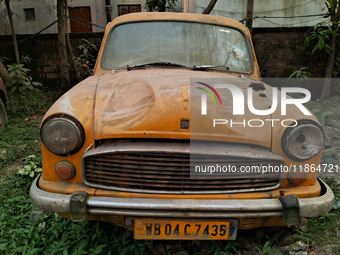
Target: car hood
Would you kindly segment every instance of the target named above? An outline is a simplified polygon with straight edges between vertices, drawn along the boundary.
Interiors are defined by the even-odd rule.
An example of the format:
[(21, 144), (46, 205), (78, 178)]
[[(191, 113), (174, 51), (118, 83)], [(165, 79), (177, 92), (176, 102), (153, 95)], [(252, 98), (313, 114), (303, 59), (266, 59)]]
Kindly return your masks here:
[[(153, 68), (144, 70), (120, 71), (113, 74), (104, 74), (99, 79), (96, 95), (94, 127), (94, 138), (98, 140), (118, 138), (149, 138), (172, 139), (189, 139), (212, 140), (243, 143), (254, 144), (267, 147), (271, 146), (271, 123), (265, 120), (270, 119), (270, 115), (256, 116), (249, 112), (245, 105), (245, 115), (233, 115), (232, 100), (232, 94), (226, 89), (216, 89), (223, 102), (216, 104), (208, 94), (207, 101), (208, 115), (201, 116), (201, 95), (206, 93), (197, 87), (208, 88), (200, 82), (213, 86), (218, 82), (232, 84), (242, 89), (245, 95), (249, 85), (257, 81), (249, 78), (238, 77), (223, 73), (196, 71), (183, 69), (161, 68)], [(271, 86), (266, 86), (264, 91), (254, 91), (254, 108), (265, 110), (272, 104), (266, 94), (271, 90)], [(239, 123), (232, 126), (230, 124), (213, 126), (213, 119), (222, 119)], [(258, 125), (262, 119), (265, 125), (259, 127), (251, 127), (246, 123), (251, 119), (259, 120), (251, 124)], [(218, 100), (215, 94), (214, 99)]]

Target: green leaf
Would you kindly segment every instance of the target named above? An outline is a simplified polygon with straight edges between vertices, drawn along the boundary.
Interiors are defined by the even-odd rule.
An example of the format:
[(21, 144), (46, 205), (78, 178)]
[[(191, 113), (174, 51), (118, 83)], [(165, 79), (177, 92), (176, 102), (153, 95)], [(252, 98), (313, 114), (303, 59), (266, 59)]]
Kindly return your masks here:
[(25, 171), (22, 167), (21, 169), (19, 169), (18, 173), (22, 175), (26, 174), (25, 173)]
[(327, 157), (325, 160), (326, 163), (329, 164), (334, 164), (335, 160), (334, 158)]
[(270, 244), (270, 243), (271, 242), (267, 241), (264, 246), (262, 252), (262, 254), (266, 255), (267, 254), (268, 254), (271, 249)]
[(282, 254), (279, 250), (273, 249), (269, 252), (269, 255), (282, 255)]
[(96, 247), (95, 251), (94, 249), (95, 254), (98, 254), (102, 252), (103, 250), (107, 245), (103, 244), (104, 245), (98, 245), (100, 246)]
[(322, 113), (320, 117), (319, 115), (319, 120), (321, 125), (325, 125), (326, 121), (326, 117), (329, 115), (331, 115), (335, 113), (331, 111), (325, 111), (323, 112)]
[(31, 169), (32, 169), (30, 165), (25, 165), (24, 168), (26, 171), (31, 171)]

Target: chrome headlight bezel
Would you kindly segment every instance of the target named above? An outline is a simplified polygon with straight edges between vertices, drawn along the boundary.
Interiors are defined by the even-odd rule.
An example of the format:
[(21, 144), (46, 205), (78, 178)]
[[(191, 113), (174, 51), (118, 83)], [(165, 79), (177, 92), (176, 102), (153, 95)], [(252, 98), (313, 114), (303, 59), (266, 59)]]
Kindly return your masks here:
[(83, 128), (79, 121), (72, 117), (68, 115), (62, 114), (54, 115), (47, 118), (42, 124), (40, 130), (40, 136), (42, 142), (48, 150), (54, 154), (61, 156), (72, 155), (79, 151), (83, 145), (85, 140), (85, 133)]
[[(317, 122), (310, 120), (300, 120), (294, 128), (293, 126), (286, 128), (286, 129), (282, 137), (281, 143), (282, 149), (285, 155), (292, 160), (300, 162), (308, 160), (320, 153), (323, 148), (324, 138), (324, 133), (322, 128)], [(294, 144), (296, 146), (294, 149)]]

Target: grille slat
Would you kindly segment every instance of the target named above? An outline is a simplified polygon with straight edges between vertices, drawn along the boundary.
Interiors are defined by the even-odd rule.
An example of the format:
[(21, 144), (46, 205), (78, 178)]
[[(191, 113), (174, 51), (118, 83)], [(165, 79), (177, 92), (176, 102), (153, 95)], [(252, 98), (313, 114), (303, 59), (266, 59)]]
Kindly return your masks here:
[[(148, 171), (143, 168), (139, 169), (116, 168), (112, 168), (97, 166), (90, 166), (86, 169), (88, 173), (94, 173), (99, 175), (103, 174), (112, 175), (123, 175), (124, 173), (129, 176), (144, 177), (150, 176), (154, 176), (154, 178), (172, 178), (177, 177), (186, 180), (193, 180), (188, 172), (183, 170), (173, 171), (164, 171), (164, 169), (158, 169), (155, 171)], [(228, 175), (228, 179), (223, 180), (229, 180), (236, 181), (233, 179), (247, 179), (251, 177), (252, 179), (264, 177), (260, 174), (257, 175), (253, 174), (245, 174), (241, 176), (236, 174), (232, 175)], [(266, 179), (273, 178), (277, 177), (277, 174), (269, 173), (266, 175)], [(250, 182), (250, 180), (247, 181)]]
[(193, 164), (201, 166), (218, 165), (233, 165), (238, 169), (242, 166), (259, 166), (263, 164), (280, 165), (284, 162), (281, 160), (266, 159), (253, 157), (220, 155), (191, 155), (187, 152), (181, 153), (176, 152), (146, 151), (121, 152), (115, 148), (115, 151), (106, 150), (105, 153), (92, 153), (84, 156), (83, 172), (83, 176), (87, 184), (91, 186), (116, 190), (122, 190), (135, 192), (184, 193), (188, 194), (209, 193), (219, 193), (242, 192), (260, 190), (266, 190), (279, 186), (281, 173), (273, 173), (267, 172), (265, 179), (263, 174), (247, 173), (229, 173), (222, 177), (196, 179), (190, 178), (190, 165)]
[[(223, 184), (230, 183), (228, 184), (247, 183), (265, 183), (263, 179), (242, 179), (244, 178), (236, 179), (224, 179), (220, 180), (212, 179), (208, 183), (204, 180), (191, 179), (190, 176), (184, 178), (180, 178), (180, 180), (172, 179), (171, 180), (172, 176), (165, 176), (147, 175), (141, 174), (139, 175), (135, 174), (113, 173), (108, 173), (97, 171), (96, 172), (89, 170), (87, 176), (90, 177), (95, 177), (101, 179), (105, 178), (112, 179), (120, 180), (122, 176), (123, 177), (127, 177), (126, 180), (130, 180), (136, 183), (145, 182), (157, 182), (176, 183), (181, 184), (184, 179), (186, 184), (203, 184), (207, 185), (214, 184)], [(128, 178), (129, 177), (141, 178), (140, 179)], [(266, 181), (270, 181), (270, 179), (266, 179)], [(276, 179), (271, 179), (272, 181)]]
[[(110, 165), (119, 164), (119, 165), (123, 163), (123, 164), (128, 165), (126, 164), (135, 165), (139, 165), (137, 166), (143, 165), (152, 166), (165, 167), (170, 166), (174, 167), (183, 166), (189, 167), (190, 165), (190, 161), (185, 163), (173, 163), (155, 162), (143, 161), (139, 160), (141, 161), (119, 160), (114, 160), (110, 161), (109, 159), (102, 160), (102, 159), (97, 161), (96, 164), (101, 164), (106, 165), (104, 164)], [(89, 162), (90, 165), (92, 163), (96, 163), (95, 162)]]
[[(186, 185), (181, 185), (182, 188), (193, 189), (193, 188), (203, 190), (208, 189), (206, 188), (213, 189), (219, 189), (223, 188), (227, 189), (234, 188), (245, 188), (249, 187), (249, 184), (225, 185), (221, 184), (215, 185), (210, 184), (208, 185), (204, 184), (204, 186), (200, 185), (192, 185), (184, 184)], [(106, 183), (116, 184), (118, 180), (119, 181), (119, 185), (123, 186), (126, 185), (136, 185), (136, 183), (132, 181), (126, 180), (119, 178), (106, 178), (104, 177), (100, 180), (105, 182)], [(137, 185), (144, 187), (154, 187), (158, 188), (160, 184), (161, 185), (165, 183), (161, 183), (153, 182), (151, 183), (141, 182)], [(166, 182), (166, 184), (167, 188), (178, 188), (178, 184)], [(263, 183), (256, 183), (252, 185), (254, 186), (252, 187), (263, 187)], [(90, 176), (87, 180), (97, 181), (97, 179)], [(278, 182), (270, 182), (268, 184), (274, 185)]]
[[(135, 170), (154, 171), (158, 172), (160, 171), (183, 172), (183, 168), (181, 168), (170, 166), (164, 166), (160, 167), (158, 166), (142, 165), (132, 164), (134, 165), (122, 164), (105, 164), (99, 163), (95, 164), (91, 163), (92, 164), (87, 164), (88, 169), (89, 168), (100, 169), (113, 170), (118, 168), (120, 170), (119, 171), (127, 169), (130, 170)], [(190, 167), (188, 166), (187, 166), (185, 167)]]

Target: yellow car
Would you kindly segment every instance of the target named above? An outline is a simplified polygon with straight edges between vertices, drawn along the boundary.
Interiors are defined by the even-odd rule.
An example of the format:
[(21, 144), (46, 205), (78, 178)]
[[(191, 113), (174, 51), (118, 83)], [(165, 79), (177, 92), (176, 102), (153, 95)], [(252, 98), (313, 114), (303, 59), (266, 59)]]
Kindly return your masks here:
[(309, 99), (306, 90), (298, 91), (306, 94), (305, 100), (295, 101), (286, 95), (295, 90), (290, 88), (278, 90), (261, 82), (259, 68), (248, 29), (238, 22), (229, 18), (207, 15), (171, 13), (137, 13), (118, 17), (107, 26), (93, 75), (77, 85), (61, 97), (47, 112), (41, 124), (43, 172), (31, 186), (30, 195), (34, 204), (41, 209), (57, 213), (74, 221), (98, 220), (112, 222), (133, 231), (135, 239), (221, 239), (235, 240), (238, 230), (269, 226), (298, 225), (301, 218), (322, 215), (331, 209), (334, 197), (333, 192), (325, 183), (317, 179), (324, 138), (322, 129), (317, 120), (302, 104)]

